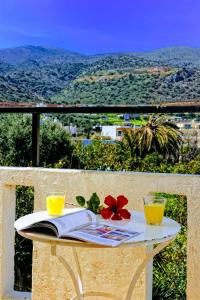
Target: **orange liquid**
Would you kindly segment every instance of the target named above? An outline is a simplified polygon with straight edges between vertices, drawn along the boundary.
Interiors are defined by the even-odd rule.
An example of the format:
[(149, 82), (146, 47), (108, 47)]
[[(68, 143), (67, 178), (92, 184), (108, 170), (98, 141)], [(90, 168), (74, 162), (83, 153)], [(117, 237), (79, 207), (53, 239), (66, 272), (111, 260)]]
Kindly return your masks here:
[(64, 205), (65, 201), (64, 196), (47, 196), (46, 201), (46, 203), (48, 214), (54, 216), (58, 216), (62, 215), (63, 209), (64, 209)]
[(165, 205), (163, 204), (155, 203), (151, 203), (153, 204), (144, 205), (144, 212), (147, 224), (156, 225), (161, 224), (162, 222), (163, 217), (164, 213)]

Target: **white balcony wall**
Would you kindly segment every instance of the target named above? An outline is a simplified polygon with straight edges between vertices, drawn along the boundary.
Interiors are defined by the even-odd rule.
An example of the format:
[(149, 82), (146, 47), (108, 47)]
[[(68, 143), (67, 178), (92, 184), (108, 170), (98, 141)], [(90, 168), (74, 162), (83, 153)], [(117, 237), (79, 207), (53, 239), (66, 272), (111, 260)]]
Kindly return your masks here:
[[(35, 211), (45, 210), (45, 191), (66, 190), (68, 202), (75, 203), (75, 195), (82, 195), (89, 198), (93, 192), (97, 192), (102, 199), (109, 194), (116, 196), (120, 194), (126, 195), (129, 200), (129, 209), (143, 210), (142, 197), (151, 191), (163, 192), (186, 195), (188, 204), (187, 277), (187, 299), (192, 300), (199, 299), (200, 291), (199, 279), (200, 269), (200, 176), (125, 172), (108, 172), (73, 170), (65, 170), (34, 168), (15, 168), (1, 167), (0, 172), (0, 299), (30, 299), (30, 294), (17, 293), (13, 292), (14, 272), (14, 230), (13, 226), (15, 211), (15, 185), (33, 186), (35, 191), (34, 207)], [(79, 249), (78, 254), (80, 258), (85, 288), (91, 290), (102, 290), (114, 293), (123, 299), (131, 276), (135, 269), (144, 257), (148, 249), (138, 249)], [(70, 299), (73, 294), (73, 288), (70, 280), (55, 258), (50, 256), (49, 246), (39, 243), (34, 243), (33, 266), (33, 283), (32, 300), (53, 300)], [(151, 300), (151, 266), (143, 274), (139, 280), (132, 299), (137, 300)], [(74, 266), (71, 250), (65, 247), (60, 247), (59, 252)]]

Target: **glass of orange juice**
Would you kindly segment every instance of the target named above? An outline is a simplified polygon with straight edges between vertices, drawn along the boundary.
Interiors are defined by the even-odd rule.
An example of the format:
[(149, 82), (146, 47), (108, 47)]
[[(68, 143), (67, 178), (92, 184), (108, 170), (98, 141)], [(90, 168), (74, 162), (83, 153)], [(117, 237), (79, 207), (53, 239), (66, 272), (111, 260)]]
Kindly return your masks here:
[(146, 222), (149, 225), (159, 225), (162, 223), (164, 212), (166, 200), (164, 197), (157, 196), (153, 194), (149, 194), (151, 195), (148, 195), (143, 198), (144, 202), (144, 211)]
[(64, 207), (65, 201), (65, 192), (48, 192), (46, 196), (46, 203), (47, 211), (50, 216), (58, 216), (62, 215)]

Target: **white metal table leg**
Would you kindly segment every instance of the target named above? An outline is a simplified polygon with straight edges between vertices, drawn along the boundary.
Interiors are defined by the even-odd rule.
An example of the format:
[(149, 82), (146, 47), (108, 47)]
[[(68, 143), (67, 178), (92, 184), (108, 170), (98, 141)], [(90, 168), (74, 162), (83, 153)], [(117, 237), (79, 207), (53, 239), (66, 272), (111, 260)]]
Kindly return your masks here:
[(127, 294), (125, 298), (125, 300), (130, 300), (135, 286), (142, 272), (147, 265), (150, 260), (154, 258), (153, 257), (166, 247), (167, 245), (171, 243), (171, 242), (174, 238), (162, 243), (161, 243), (157, 246), (150, 252), (148, 254), (143, 261), (139, 266), (137, 270), (133, 276), (133, 277), (129, 286), (129, 288)]
[[(67, 271), (70, 276), (74, 286), (76, 292), (76, 296), (72, 297), (71, 300), (82, 300), (87, 297), (96, 296), (102, 296), (106, 298), (118, 300), (122, 300), (116, 296), (110, 293), (104, 292), (99, 292), (89, 291), (85, 292), (83, 291), (82, 274), (80, 265), (76, 249), (72, 248), (73, 253), (78, 273), (77, 277), (74, 272), (70, 266), (64, 258), (56, 253), (56, 245), (52, 244), (51, 247), (51, 255), (56, 256), (57, 258)], [(133, 276), (126, 295), (125, 300), (130, 300), (132, 296), (135, 286), (142, 272), (149, 262), (157, 254), (169, 244), (170, 244), (173, 239), (174, 241), (174, 238), (159, 244), (160, 245), (156, 246), (152, 251), (150, 251), (143, 261), (139, 266), (137, 270)]]
[(76, 296), (74, 296), (70, 299), (73, 300), (82, 300), (87, 297), (96, 296), (102, 296), (109, 299), (116, 300), (121, 300), (121, 299), (114, 295), (110, 293), (104, 292), (89, 291), (85, 292), (83, 291), (82, 274), (80, 265), (77, 253), (76, 248), (72, 248), (73, 253), (77, 269), (78, 273), (78, 276), (76, 276), (74, 272), (70, 266), (67, 262), (62, 256), (57, 254), (56, 249), (56, 245), (52, 243), (51, 248), (51, 254), (52, 256), (56, 256), (57, 258), (67, 271), (70, 276), (74, 286), (76, 292)]
[(82, 274), (80, 265), (78, 257), (76, 248), (74, 247), (72, 247), (72, 250), (76, 266), (78, 273), (78, 274), (79, 287), (82, 295), (83, 292), (83, 285)]
[(77, 296), (76, 297), (77, 300), (83, 300), (82, 287), (82, 282), (80, 285), (80, 280), (79, 276), (76, 276), (69, 264), (68, 264), (64, 258), (56, 253), (56, 245), (51, 245), (51, 254), (52, 256), (56, 256), (57, 258), (67, 271), (70, 276), (74, 286), (76, 293)]

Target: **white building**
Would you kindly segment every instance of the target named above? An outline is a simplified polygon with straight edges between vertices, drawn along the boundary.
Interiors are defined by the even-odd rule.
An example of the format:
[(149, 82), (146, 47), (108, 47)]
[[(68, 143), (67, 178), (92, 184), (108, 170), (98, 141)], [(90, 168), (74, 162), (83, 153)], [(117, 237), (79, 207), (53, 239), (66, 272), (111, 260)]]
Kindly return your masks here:
[(192, 121), (188, 120), (183, 121), (179, 122), (176, 123), (176, 124), (179, 128), (179, 129), (183, 130), (184, 129), (200, 129), (200, 122), (195, 120), (194, 118)]
[(116, 129), (122, 127), (120, 126), (111, 125), (109, 126), (102, 126), (102, 130), (101, 135), (103, 136), (107, 136), (114, 140), (116, 139), (116, 133), (117, 135)]
[(192, 129), (192, 122), (190, 121), (180, 121), (182, 122), (177, 122), (176, 124), (180, 130), (187, 129)]
[(70, 126), (64, 126), (65, 129), (71, 136), (76, 137), (77, 135), (77, 126), (72, 124), (68, 125)]
[(102, 128), (101, 135), (104, 136), (110, 137), (113, 140), (121, 140), (121, 139), (123, 136), (123, 129), (128, 128), (132, 128), (129, 126), (123, 126), (117, 125), (114, 125), (110, 126), (102, 126)]

